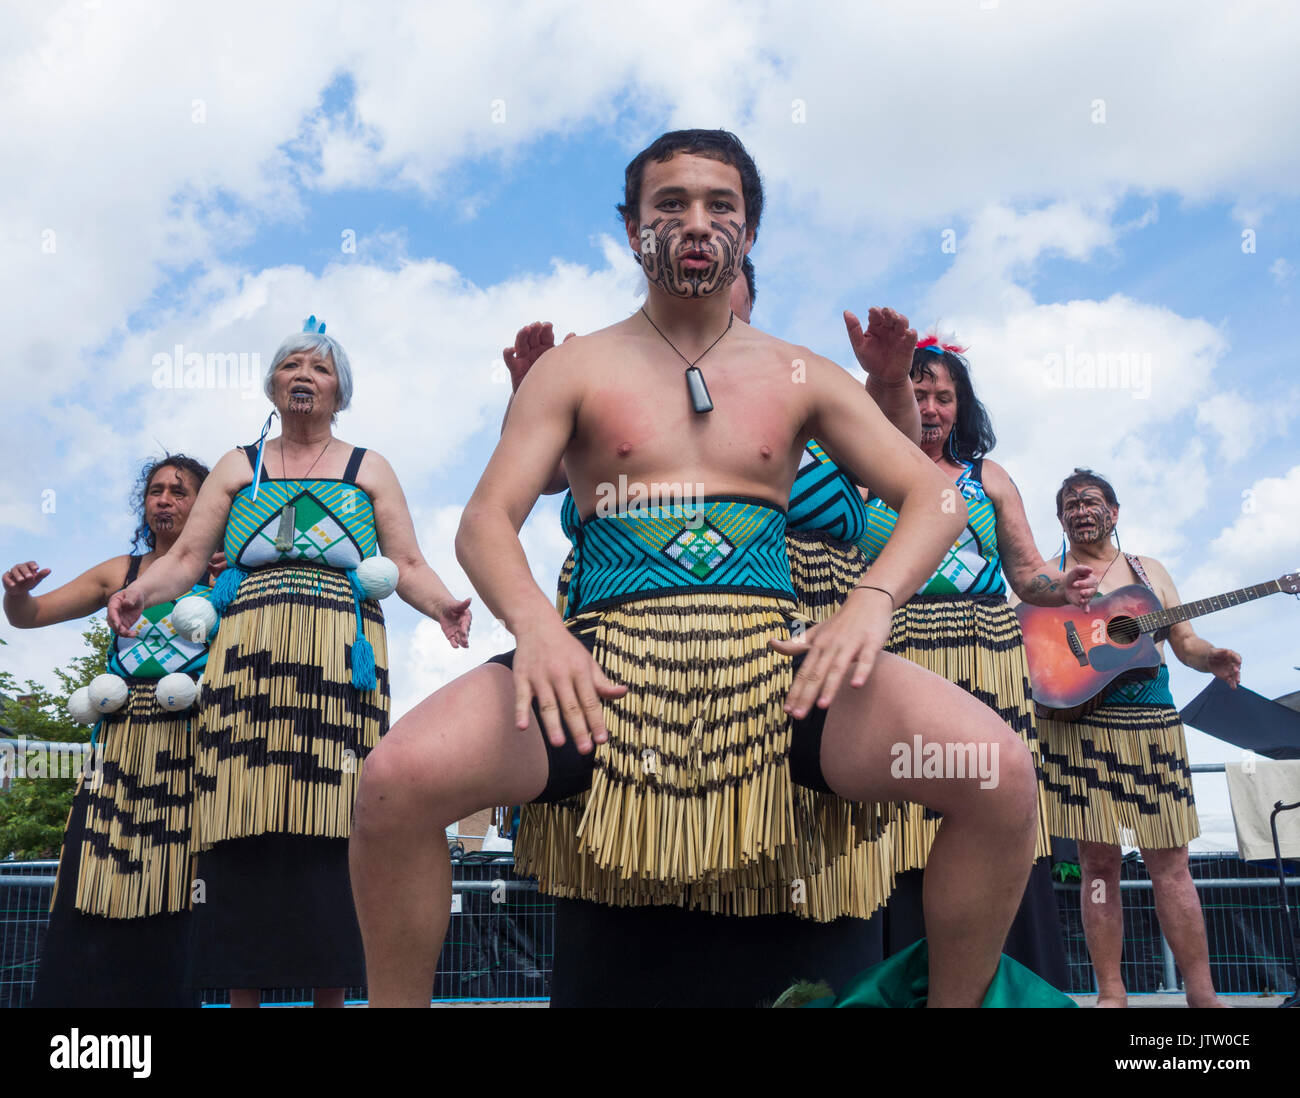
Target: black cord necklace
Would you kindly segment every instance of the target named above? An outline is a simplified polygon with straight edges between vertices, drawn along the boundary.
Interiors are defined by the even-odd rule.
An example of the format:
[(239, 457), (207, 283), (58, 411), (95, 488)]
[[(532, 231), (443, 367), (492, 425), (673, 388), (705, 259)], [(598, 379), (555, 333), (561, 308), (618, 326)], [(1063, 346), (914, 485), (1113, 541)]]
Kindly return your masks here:
[(736, 315), (731, 311), (727, 326), (717, 339), (693, 362), (687, 359), (658, 327), (643, 307), (641, 311), (653, 328), (687, 365), (685, 373), (688, 391), (694, 411), (698, 413), (707, 413), (714, 408), (703, 376), (696, 364), (716, 346), (731, 328)]

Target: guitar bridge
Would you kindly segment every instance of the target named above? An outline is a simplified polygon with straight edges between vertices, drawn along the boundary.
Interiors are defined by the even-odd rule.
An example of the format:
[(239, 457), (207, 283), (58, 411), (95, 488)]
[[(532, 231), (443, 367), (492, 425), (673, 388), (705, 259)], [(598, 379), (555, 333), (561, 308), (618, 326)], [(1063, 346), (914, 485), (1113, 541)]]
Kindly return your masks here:
[(1088, 666), (1088, 661), (1085, 655), (1084, 648), (1076, 627), (1073, 622), (1066, 622), (1065, 627), (1068, 644), (1077, 661), (1082, 668)]

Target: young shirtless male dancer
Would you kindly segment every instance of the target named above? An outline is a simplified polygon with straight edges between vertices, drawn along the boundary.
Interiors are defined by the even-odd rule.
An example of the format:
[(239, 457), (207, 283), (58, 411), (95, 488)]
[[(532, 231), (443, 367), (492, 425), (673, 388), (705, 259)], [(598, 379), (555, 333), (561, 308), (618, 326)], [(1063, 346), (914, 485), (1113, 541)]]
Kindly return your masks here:
[[(925, 875), (931, 1006), (978, 1006), (993, 975), (1030, 868), (1035, 837), (1035, 776), (1024, 744), (988, 709), (936, 675), (883, 652), (894, 604), (930, 575), (966, 520), (964, 503), (930, 461), (897, 433), (853, 377), (823, 357), (735, 322), (727, 298), (762, 215), (759, 175), (740, 142), (723, 131), (681, 131), (661, 137), (628, 165), (624, 212), (628, 243), (650, 282), (646, 307), (631, 318), (551, 350), (529, 371), (495, 452), (462, 516), (457, 556), (490, 609), (514, 634), (518, 648), (444, 687), (401, 719), (365, 762), (354, 819), (350, 860), (373, 1006), (427, 1005), (450, 909), (450, 865), (442, 828), (485, 806), (539, 801), (558, 808), (585, 803), (577, 838), (552, 827), (554, 892), (617, 902), (668, 902), (742, 912), (780, 902), (783, 871), (803, 865), (809, 789), (858, 802), (916, 800), (944, 813)], [(901, 514), (895, 533), (867, 576), (831, 619), (791, 637), (784, 611), (792, 601), (784, 552), (784, 511), (804, 443), (813, 436)], [(533, 580), (517, 534), (561, 458), (583, 518), (568, 627)], [(999, 762), (995, 785), (967, 776), (892, 778), (892, 746), (980, 746)], [(702, 485), (704, 499), (685, 505), (606, 507), (610, 486)], [(663, 636), (700, 654), (674, 661), (656, 646)], [(659, 761), (637, 786), (645, 754)]]

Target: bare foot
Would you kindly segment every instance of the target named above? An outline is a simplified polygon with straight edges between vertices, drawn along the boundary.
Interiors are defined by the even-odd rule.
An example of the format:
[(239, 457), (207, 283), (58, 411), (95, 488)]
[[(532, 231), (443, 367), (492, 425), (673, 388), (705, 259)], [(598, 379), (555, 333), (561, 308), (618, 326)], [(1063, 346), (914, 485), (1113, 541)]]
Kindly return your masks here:
[(1204, 998), (1198, 996), (1194, 997), (1188, 993), (1187, 1000), (1188, 1008), (1228, 1008), (1228, 1004), (1221, 1001), (1217, 996), (1212, 994)]
[(1126, 994), (1111, 995), (1099, 995), (1095, 1005), (1096, 1008), (1126, 1008), (1127, 1004)]

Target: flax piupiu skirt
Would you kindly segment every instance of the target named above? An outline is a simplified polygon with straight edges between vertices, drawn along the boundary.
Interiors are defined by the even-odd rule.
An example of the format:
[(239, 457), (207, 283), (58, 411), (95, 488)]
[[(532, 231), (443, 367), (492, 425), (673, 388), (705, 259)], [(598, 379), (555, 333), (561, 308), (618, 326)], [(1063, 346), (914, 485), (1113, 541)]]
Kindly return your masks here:
[(186, 984), (186, 961), (192, 916), (186, 911), (131, 918), (110, 918), (77, 911), (75, 903), (90, 794), (84, 781), (78, 782), (65, 834), (58, 882), (41, 953), (33, 995), (28, 1006), (40, 1008), (169, 1008), (198, 1007), (199, 998)]
[(1067, 721), (1039, 718), (1050, 810), (1050, 833), (1071, 839), (1155, 849), (1183, 847), (1200, 833), (1184, 732), (1178, 710), (1170, 705), (1109, 704)]
[(356, 986), (364, 982), (364, 961), (348, 875), (347, 847), (356, 787), (363, 761), (389, 727), (389, 691), (383, 615), (376, 601), (360, 603), (365, 635), (374, 651), (376, 686), (368, 691), (352, 686), (351, 651), (356, 634), (356, 610), (347, 574), (326, 568), (291, 563), (251, 571), (225, 611), (208, 655), (196, 748), (195, 815), (196, 880), (190, 981), (197, 987), (292, 988)]
[(127, 702), (119, 709), (104, 716), (98, 730), (96, 769), (78, 779), (61, 852), (59, 872), (32, 1003), (36, 1006), (197, 1006), (196, 997), (186, 989), (184, 970), (189, 924), (190, 854), (193, 756), (192, 711), (166, 712), (156, 700), (156, 681), (130, 678)]

